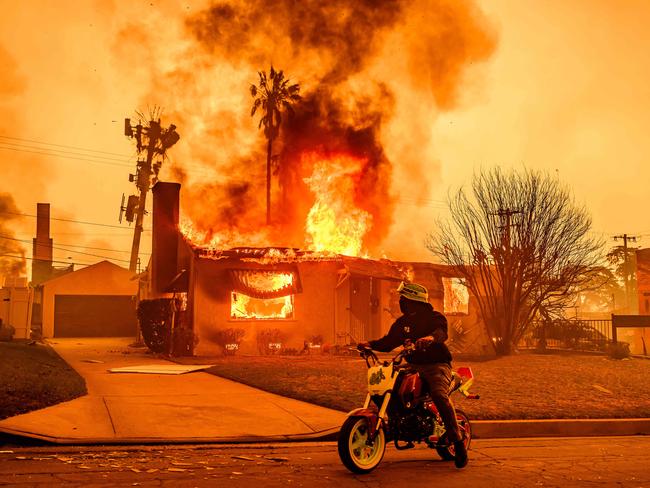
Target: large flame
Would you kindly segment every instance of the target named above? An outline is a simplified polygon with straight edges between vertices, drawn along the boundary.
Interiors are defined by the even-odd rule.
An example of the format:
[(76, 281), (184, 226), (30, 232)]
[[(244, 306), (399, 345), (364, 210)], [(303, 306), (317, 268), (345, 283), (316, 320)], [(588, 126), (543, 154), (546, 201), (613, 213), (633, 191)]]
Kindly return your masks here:
[(267, 232), (263, 229), (256, 232), (243, 233), (235, 229), (222, 230), (218, 232), (211, 232), (207, 230), (201, 230), (196, 227), (195, 222), (186, 216), (180, 219), (179, 228), (180, 231), (187, 241), (196, 246), (203, 248), (215, 250), (224, 250), (236, 247), (268, 247), (269, 239)]
[(354, 199), (354, 181), (360, 179), (363, 160), (347, 155), (337, 155), (328, 159), (324, 159), (316, 153), (310, 153), (303, 157), (313, 162), (313, 174), (304, 180), (315, 195), (315, 202), (308, 213), (306, 225), (306, 243), (309, 249), (318, 252), (328, 252), (358, 257), (362, 249), (363, 240), (372, 223), (372, 215), (356, 206)]
[[(367, 159), (343, 153), (327, 154), (317, 151), (310, 151), (302, 155), (300, 167), (305, 168), (312, 168), (311, 175), (303, 179), (310, 191), (313, 202), (303, 225), (303, 234), (299, 242), (292, 242), (291, 245), (315, 252), (330, 255), (340, 254), (350, 256), (360, 256), (363, 251), (364, 239), (372, 227), (373, 215), (361, 207), (361, 202), (357, 202), (360, 184), (360, 180), (364, 177), (363, 170), (367, 165)], [(264, 230), (246, 233), (233, 229), (213, 233), (197, 229), (192, 220), (185, 218), (181, 221), (180, 229), (185, 238), (195, 245), (211, 249), (227, 249), (235, 247), (267, 247), (270, 241), (269, 234)]]

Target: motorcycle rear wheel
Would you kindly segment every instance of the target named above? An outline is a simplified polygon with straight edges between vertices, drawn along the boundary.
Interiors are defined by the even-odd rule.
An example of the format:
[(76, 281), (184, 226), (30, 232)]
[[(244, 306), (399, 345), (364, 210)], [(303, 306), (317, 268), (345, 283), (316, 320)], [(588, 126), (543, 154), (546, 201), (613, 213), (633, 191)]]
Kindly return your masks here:
[(369, 420), (365, 417), (355, 416), (353, 417), (348, 417), (341, 428), (338, 438), (338, 451), (340, 459), (346, 468), (352, 472), (360, 474), (368, 473), (375, 469), (383, 458), (386, 448), (385, 435), (383, 429), (379, 430), (371, 447), (366, 444), (369, 433)]
[[(456, 410), (456, 417), (466, 450), (469, 450), (472, 435), (471, 430), (471, 426), (468, 416), (461, 410)], [(438, 454), (443, 460), (452, 461), (455, 457), (455, 452), (453, 444), (450, 445), (446, 444), (440, 444), (435, 447)]]

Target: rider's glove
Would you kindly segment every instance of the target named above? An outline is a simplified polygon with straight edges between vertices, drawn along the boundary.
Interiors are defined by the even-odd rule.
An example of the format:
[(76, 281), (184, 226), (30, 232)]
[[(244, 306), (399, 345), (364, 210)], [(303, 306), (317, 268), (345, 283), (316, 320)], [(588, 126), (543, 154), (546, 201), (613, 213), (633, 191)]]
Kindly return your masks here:
[(434, 340), (429, 338), (421, 338), (416, 341), (415, 346), (416, 346), (416, 350), (423, 351), (427, 349), (431, 344), (433, 344)]
[(357, 344), (357, 350), (362, 351), (366, 350), (367, 349), (371, 349), (370, 343), (368, 342), (361, 342)]

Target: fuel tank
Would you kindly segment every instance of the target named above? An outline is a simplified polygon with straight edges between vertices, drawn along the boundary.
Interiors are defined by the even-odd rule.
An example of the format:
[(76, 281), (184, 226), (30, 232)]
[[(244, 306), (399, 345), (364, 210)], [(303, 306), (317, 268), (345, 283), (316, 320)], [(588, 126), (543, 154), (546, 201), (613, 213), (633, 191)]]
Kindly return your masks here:
[(422, 390), (422, 381), (418, 373), (413, 372), (405, 374), (400, 383), (398, 391), (398, 395), (403, 407), (408, 409), (415, 408), (421, 400)]

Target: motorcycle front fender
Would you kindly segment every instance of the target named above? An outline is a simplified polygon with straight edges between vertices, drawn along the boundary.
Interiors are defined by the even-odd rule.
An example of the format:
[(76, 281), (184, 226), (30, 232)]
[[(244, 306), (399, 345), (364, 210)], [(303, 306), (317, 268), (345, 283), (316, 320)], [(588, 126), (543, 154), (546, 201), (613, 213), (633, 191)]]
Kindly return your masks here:
[(364, 417), (368, 420), (369, 430), (369, 436), (374, 439), (376, 432), (378, 426), (383, 424), (383, 420), (381, 423), (377, 412), (368, 408), (358, 408), (351, 411), (346, 415), (349, 417)]

